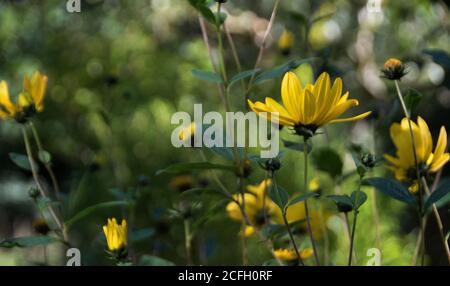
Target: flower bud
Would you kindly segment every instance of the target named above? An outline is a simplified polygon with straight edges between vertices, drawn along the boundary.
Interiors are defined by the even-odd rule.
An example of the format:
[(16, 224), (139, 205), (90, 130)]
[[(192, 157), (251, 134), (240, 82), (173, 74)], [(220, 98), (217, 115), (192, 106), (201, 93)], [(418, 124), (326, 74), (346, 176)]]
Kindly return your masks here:
[(400, 60), (393, 58), (389, 58), (384, 64), (384, 69), (382, 70), (383, 76), (384, 77), (390, 80), (400, 80), (403, 76), (407, 74), (406, 67)]

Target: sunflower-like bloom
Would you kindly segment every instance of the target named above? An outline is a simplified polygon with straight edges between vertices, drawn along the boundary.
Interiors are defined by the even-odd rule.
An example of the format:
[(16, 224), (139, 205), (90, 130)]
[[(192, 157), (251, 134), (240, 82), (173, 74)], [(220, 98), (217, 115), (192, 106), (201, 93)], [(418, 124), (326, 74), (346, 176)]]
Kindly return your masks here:
[[(297, 260), (298, 257), (296, 252), (292, 249), (277, 249), (273, 251), (275, 257), (281, 260), (286, 261), (290, 261)], [(300, 257), (303, 259), (307, 259), (313, 256), (313, 249), (311, 248), (306, 248), (303, 250), (299, 251)]]
[(328, 123), (333, 123), (359, 120), (368, 116), (371, 112), (366, 112), (357, 116), (346, 118), (338, 118), (350, 108), (359, 104), (358, 100), (354, 99), (348, 99), (349, 93), (342, 94), (342, 80), (338, 77), (331, 86), (330, 76), (326, 72), (322, 73), (314, 84), (308, 84), (303, 88), (300, 82), (296, 75), (292, 72), (287, 72), (282, 81), (281, 94), (283, 105), (268, 97), (265, 99), (265, 103), (259, 102), (252, 103), (249, 99), (248, 103), (252, 110), (258, 114), (265, 112), (269, 113), (274, 112), (279, 114), (278, 118), (279, 124), (287, 126), (293, 127), (297, 134), (309, 137), (313, 135), (318, 128)]
[[(248, 192), (244, 194), (245, 204), (245, 211), (250, 221), (255, 227), (259, 227), (267, 223), (266, 219), (269, 219), (279, 211), (278, 207), (276, 205), (265, 193), (267, 189), (271, 184), (271, 179), (263, 180), (259, 185), (250, 185), (246, 187)], [(239, 205), (235, 202), (230, 202), (226, 208), (227, 213), (230, 218), (237, 221), (241, 221), (244, 219)], [(233, 197), (242, 205), (242, 194), (237, 194)], [(245, 230), (249, 232), (250, 234), (250, 230)]]
[[(440, 169), (450, 160), (450, 153), (445, 153), (445, 149), (447, 144), (447, 133), (445, 127), (441, 127), (437, 143), (433, 153), (433, 140), (427, 123), (419, 116), (416, 123), (411, 120), (411, 124), (415, 143), (417, 160), (421, 174), (434, 173)], [(414, 184), (414, 180), (416, 180), (415, 165), (415, 161), (409, 128), (408, 119), (404, 117), (400, 123), (393, 123), (390, 128), (390, 135), (396, 148), (396, 157), (386, 154), (383, 156), (390, 164), (390, 169), (394, 172), (396, 180), (403, 181), (408, 181), (413, 183), (412, 191), (415, 189)]]
[(278, 47), (282, 54), (285, 55), (289, 55), (290, 52), (294, 44), (294, 40), (295, 38), (293, 33), (287, 30), (284, 30), (280, 36), (278, 40)]
[(13, 103), (10, 98), (7, 82), (3, 81), (0, 82), (0, 119), (12, 118), (21, 123), (25, 122), (27, 118), (37, 112), (41, 112), (43, 109), (43, 101), (45, 94), (48, 78), (44, 75), (37, 71), (29, 79), (28, 75), (24, 77), (23, 90), (18, 97), (17, 103)]
[(107, 225), (103, 226), (103, 229), (109, 251), (113, 252), (118, 251), (125, 249), (127, 242), (127, 224), (126, 220), (122, 219), (121, 225), (118, 224), (115, 218), (111, 218), (113, 219), (108, 219)]

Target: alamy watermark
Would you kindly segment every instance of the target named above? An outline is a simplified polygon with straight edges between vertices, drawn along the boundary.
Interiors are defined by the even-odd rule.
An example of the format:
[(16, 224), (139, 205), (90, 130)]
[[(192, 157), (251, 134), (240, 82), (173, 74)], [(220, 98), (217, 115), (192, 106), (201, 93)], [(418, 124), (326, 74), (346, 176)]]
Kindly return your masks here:
[(81, 0), (67, 0), (66, 5), (66, 11), (70, 13), (80, 13), (81, 11)]
[[(251, 112), (226, 112), (225, 118), (218, 112), (211, 111), (203, 114), (202, 104), (194, 104), (194, 121), (191, 117), (187, 112), (177, 112), (172, 115), (171, 123), (180, 125), (174, 129), (171, 136), (172, 145), (177, 148), (184, 147), (205, 147), (209, 148), (218, 147), (261, 147), (260, 158), (273, 158), (277, 156), (279, 152), (279, 128), (278, 113), (266, 113), (262, 112), (258, 114)], [(192, 138), (180, 138), (180, 134), (190, 126), (194, 122), (196, 127), (193, 131)]]

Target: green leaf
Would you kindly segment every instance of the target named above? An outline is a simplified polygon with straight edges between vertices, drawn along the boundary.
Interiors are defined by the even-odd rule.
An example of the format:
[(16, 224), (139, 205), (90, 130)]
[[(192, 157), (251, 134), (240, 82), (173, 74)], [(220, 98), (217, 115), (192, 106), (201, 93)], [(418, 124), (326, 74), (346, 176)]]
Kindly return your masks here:
[(224, 82), (223, 81), (222, 78), (217, 74), (212, 72), (195, 69), (192, 70), (192, 75), (197, 78), (208, 82), (215, 83), (219, 84)]
[(211, 163), (209, 162), (195, 162), (191, 163), (180, 163), (172, 165), (164, 169), (157, 171), (156, 174), (157, 175), (164, 173), (176, 174), (177, 173), (195, 170), (206, 170), (213, 169), (224, 170), (234, 172), (235, 170), (234, 166), (224, 165)]
[(414, 89), (410, 88), (407, 93), (404, 97), (405, 104), (410, 114), (416, 107), (417, 107), (423, 97), (423, 95), (418, 91)]
[(289, 201), (286, 207), (288, 207), (297, 203), (302, 202), (300, 201), (305, 201), (310, 198), (314, 197), (318, 197), (320, 195), (314, 192), (307, 192), (309, 193), (302, 194), (294, 197), (290, 200)]
[(216, 18), (214, 14), (211, 10), (207, 5), (207, 2), (203, 0), (189, 0), (189, 3), (209, 22), (215, 25), (216, 23)]
[(48, 236), (31, 236), (27, 237), (20, 237), (16, 238), (6, 239), (0, 242), (0, 247), (3, 248), (24, 247), (30, 247), (40, 245), (46, 245), (57, 242), (61, 242), (62, 241), (57, 238)]
[(333, 178), (334, 178), (342, 174), (343, 164), (340, 156), (337, 152), (332, 149), (328, 147), (324, 147), (317, 150), (313, 154), (313, 162), (317, 169), (327, 173)]
[(140, 258), (139, 263), (139, 265), (142, 266), (175, 266), (175, 264), (174, 263), (170, 261), (156, 256), (148, 255), (144, 255)]
[(431, 194), (426, 200), (424, 204), (424, 209), (426, 210), (431, 207), (434, 203), (436, 203), (450, 193), (450, 179), (446, 179), (442, 181), (442, 182)]
[(352, 191), (351, 198), (352, 202), (355, 209), (358, 210), (367, 200), (367, 196), (364, 192), (360, 191), (354, 191), (353, 193)]
[(268, 188), (268, 194), (269, 196), (275, 204), (279, 207), (281, 211), (284, 211), (285, 207), (289, 200), (289, 193), (281, 187), (280, 187), (275, 184), (274, 184)]
[(287, 72), (296, 68), (302, 64), (305, 63), (313, 61), (316, 58), (309, 58), (305, 59), (300, 59), (292, 60), (280, 66), (276, 67), (273, 69), (262, 73), (257, 76), (254, 82), (254, 84), (258, 84), (265, 81), (282, 76), (283, 75)]
[(352, 210), (353, 210), (354, 206), (352, 199), (347, 195), (330, 195), (326, 197), (330, 199), (336, 204), (339, 211), (342, 212), (348, 212)]
[[(13, 163), (20, 168), (29, 171), (31, 171), (31, 166), (27, 156), (22, 154), (14, 153), (9, 153), (9, 156)], [(37, 169), (37, 165), (35, 162), (34, 164)]]
[[(292, 150), (304, 152), (305, 145), (303, 144), (305, 143), (295, 142), (284, 140), (282, 138), (282, 141), (285, 147)], [(307, 151), (309, 154), (312, 150), (312, 145), (309, 141), (307, 144)]]
[(400, 183), (396, 181), (391, 179), (379, 178), (371, 178), (363, 181), (363, 185), (369, 185), (374, 187), (385, 194), (397, 200), (410, 204), (416, 204), (416, 200), (412, 194)]
[(45, 164), (47, 164), (51, 163), (51, 160), (52, 158), (50, 153), (44, 150), (40, 150), (38, 154), (38, 157), (41, 162)]
[(228, 87), (230, 88), (232, 86), (239, 81), (244, 79), (255, 75), (261, 69), (254, 69), (250, 70), (247, 70), (239, 73), (235, 75), (230, 79)]
[(66, 221), (66, 226), (68, 229), (74, 224), (80, 221), (90, 215), (102, 209), (112, 208), (113, 207), (118, 207), (127, 206), (131, 203), (130, 202), (124, 201), (112, 201), (108, 202), (105, 202), (93, 205), (86, 208), (82, 210), (73, 216), (73, 217)]

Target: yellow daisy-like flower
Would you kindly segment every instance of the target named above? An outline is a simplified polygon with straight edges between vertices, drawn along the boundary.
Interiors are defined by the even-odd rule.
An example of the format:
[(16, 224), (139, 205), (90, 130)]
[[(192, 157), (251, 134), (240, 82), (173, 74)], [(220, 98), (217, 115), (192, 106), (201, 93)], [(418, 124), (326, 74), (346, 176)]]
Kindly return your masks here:
[[(450, 159), (450, 154), (445, 152), (447, 141), (447, 134), (446, 130), (442, 125), (434, 152), (432, 151), (433, 145), (433, 140), (427, 123), (419, 116), (416, 123), (411, 121), (418, 164), (421, 172), (428, 172), (435, 173), (445, 165)], [(393, 123), (390, 128), (390, 135), (396, 148), (396, 157), (386, 154), (383, 156), (391, 165), (389, 168), (394, 172), (396, 180), (403, 181), (411, 181), (416, 179), (416, 175), (414, 171), (415, 167), (415, 162), (408, 122), (408, 118), (403, 118), (400, 123)]]
[(13, 103), (10, 98), (7, 82), (3, 81), (0, 82), (0, 119), (14, 118), (16, 120), (21, 123), (25, 122), (28, 117), (37, 112), (41, 112), (43, 109), (43, 101), (45, 94), (48, 78), (44, 75), (37, 71), (29, 79), (28, 75), (24, 77), (23, 90), (19, 95), (17, 103)]
[(119, 251), (125, 248), (127, 244), (127, 224), (126, 220), (122, 219), (121, 225), (118, 225), (116, 220), (117, 219), (113, 218), (108, 220), (107, 225), (103, 226), (103, 229), (109, 251)]
[(354, 99), (348, 99), (349, 93), (342, 94), (342, 80), (338, 77), (331, 86), (330, 76), (326, 72), (322, 73), (314, 84), (308, 84), (303, 88), (300, 82), (296, 75), (292, 72), (287, 72), (282, 81), (281, 94), (283, 106), (268, 96), (265, 100), (265, 103), (248, 101), (249, 105), (253, 111), (259, 114), (263, 112), (271, 113), (276, 111), (279, 115), (279, 124), (292, 127), (294, 128), (297, 134), (309, 137), (313, 135), (318, 128), (328, 123), (334, 123), (360, 120), (368, 116), (371, 112), (366, 112), (357, 116), (346, 118), (338, 118), (350, 108), (359, 104), (358, 100)]
[[(329, 215), (323, 212), (321, 213), (316, 209), (312, 208), (309, 211), (311, 226), (312, 231), (315, 238), (322, 238), (322, 232), (325, 227), (326, 221), (328, 219)], [(306, 221), (306, 216), (304, 202), (300, 202), (290, 206), (287, 210), (286, 217), (289, 224), (300, 221)], [(281, 210), (277, 208), (273, 216), (274, 221), (278, 224), (284, 224), (284, 222)], [(303, 222), (299, 227), (301, 230), (306, 231), (307, 227), (306, 222)]]
[(283, 55), (288, 55), (290, 52), (294, 44), (294, 40), (295, 38), (293, 33), (287, 30), (284, 30), (280, 36), (278, 40), (278, 47)]
[[(259, 185), (250, 185), (246, 187), (248, 192), (244, 194), (245, 204), (245, 211), (248, 216), (251, 223), (255, 226), (261, 226), (265, 224), (267, 219), (273, 215), (279, 210), (275, 203), (265, 194), (266, 190), (271, 184), (271, 179), (263, 180)], [(239, 205), (235, 202), (230, 202), (226, 208), (227, 213), (230, 218), (237, 221), (241, 221), (244, 219)], [(242, 205), (242, 194), (237, 194), (233, 197)]]
[[(273, 251), (275, 257), (281, 260), (286, 261), (290, 261), (297, 260), (298, 257), (296, 252), (292, 249), (277, 249)], [(309, 248), (307, 248), (298, 252), (300, 252), (300, 257), (303, 259), (307, 259), (313, 256), (313, 249)]]

